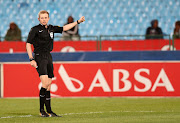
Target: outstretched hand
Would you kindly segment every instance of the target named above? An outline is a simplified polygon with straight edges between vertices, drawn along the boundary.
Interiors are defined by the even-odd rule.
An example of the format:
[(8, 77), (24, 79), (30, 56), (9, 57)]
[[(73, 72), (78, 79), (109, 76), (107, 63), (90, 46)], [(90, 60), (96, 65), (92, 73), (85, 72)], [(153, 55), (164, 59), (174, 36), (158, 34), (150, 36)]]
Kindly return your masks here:
[(84, 22), (85, 21), (85, 17), (83, 16), (77, 21), (80, 23)]
[(78, 24), (84, 22), (85, 21), (85, 17), (83, 15), (80, 19), (74, 22), (63, 26), (63, 31), (68, 31), (69, 30)]

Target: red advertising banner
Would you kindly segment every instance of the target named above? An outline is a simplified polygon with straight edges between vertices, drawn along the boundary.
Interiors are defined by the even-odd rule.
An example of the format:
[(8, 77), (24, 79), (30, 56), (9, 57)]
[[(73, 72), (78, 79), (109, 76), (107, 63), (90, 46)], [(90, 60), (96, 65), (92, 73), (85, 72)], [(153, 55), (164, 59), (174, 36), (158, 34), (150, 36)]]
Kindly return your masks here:
[[(54, 63), (54, 77), (52, 82), (51, 91), (52, 96), (59, 97), (111, 97), (134, 96), (180, 96), (180, 87), (179, 78), (180, 62), (143, 62), (113, 62), (112, 63), (106, 62), (96, 62), (68, 63)], [(3, 97), (38, 97), (39, 91), (41, 84), (40, 80), (37, 73), (35, 69), (28, 64), (3, 64), (4, 76), (4, 86)]]
[(175, 50), (180, 50), (180, 39), (174, 39), (174, 43), (173, 41), (174, 45)]
[[(157, 40), (153, 39), (155, 40), (115, 40), (117, 41), (105, 40), (100, 42), (96, 41), (58, 41), (54, 42), (54, 48), (52, 52), (70, 52), (89, 51), (100, 51), (98, 50), (105, 51), (128, 51), (147, 50), (155, 50), (168, 51), (169, 49), (169, 40), (165, 40), (161, 39), (162, 40)], [(7, 42), (3, 41), (5, 42), (0, 42), (0, 53), (13, 53), (26, 52), (26, 42)], [(174, 42), (176, 51), (177, 50), (180, 50), (180, 40), (175, 40)], [(172, 45), (171, 48), (173, 49)]]
[(123, 40), (109, 41), (108, 40), (102, 41), (101, 45), (102, 47), (102, 51), (128, 51), (145, 50), (159, 50), (166, 51), (170, 50), (169, 47), (169, 40), (164, 40), (152, 39), (150, 40), (130, 40), (132, 41), (127, 40)]
[[(53, 47), (54, 45), (54, 48), (52, 52), (68, 52), (85, 51), (97, 51), (98, 49), (97, 45), (97, 41), (55, 41)], [(21, 53), (26, 52), (26, 42), (16, 41), (18, 42), (14, 41), (9, 42), (5, 41), (4, 42), (0, 42), (0, 53)]]

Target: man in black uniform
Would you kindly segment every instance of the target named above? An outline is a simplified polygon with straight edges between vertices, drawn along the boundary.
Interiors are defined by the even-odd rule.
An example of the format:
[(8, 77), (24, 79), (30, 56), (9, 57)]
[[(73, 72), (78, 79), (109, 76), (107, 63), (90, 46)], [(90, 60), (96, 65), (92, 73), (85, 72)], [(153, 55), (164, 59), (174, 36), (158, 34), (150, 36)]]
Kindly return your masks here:
[[(50, 25), (48, 25), (49, 18), (49, 14), (47, 11), (43, 10), (39, 12), (38, 17), (39, 15), (38, 21), (39, 19), (40, 24), (33, 27), (31, 29), (29, 33), (26, 45), (27, 52), (29, 57), (31, 66), (36, 68), (41, 80), (42, 84), (39, 95), (40, 103), (40, 115), (43, 117), (60, 117), (54, 113), (51, 109), (51, 104), (50, 88), (52, 81), (53, 76), (54, 78), (53, 69), (52, 57), (50, 53), (52, 51), (53, 47), (54, 32), (55, 33), (61, 33), (64, 31), (66, 31), (72, 28), (78, 24), (86, 20), (85, 19), (83, 15), (79, 20), (78, 20), (75, 22), (69, 24), (62, 27)], [(33, 58), (31, 46), (33, 43), (34, 49), (34, 56)], [(44, 107), (45, 104), (47, 112), (45, 112)]]

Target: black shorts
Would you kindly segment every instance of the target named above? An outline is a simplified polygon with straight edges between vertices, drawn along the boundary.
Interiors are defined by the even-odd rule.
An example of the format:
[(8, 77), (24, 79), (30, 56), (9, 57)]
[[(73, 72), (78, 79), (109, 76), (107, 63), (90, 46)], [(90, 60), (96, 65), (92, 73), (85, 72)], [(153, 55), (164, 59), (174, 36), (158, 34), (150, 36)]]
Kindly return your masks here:
[(38, 67), (36, 69), (39, 74), (39, 76), (44, 75), (48, 75), (48, 78), (53, 78), (54, 77), (53, 70), (52, 56), (51, 55), (49, 52), (45, 52), (43, 53), (36, 53), (34, 56), (36, 63), (37, 61), (37, 65)]

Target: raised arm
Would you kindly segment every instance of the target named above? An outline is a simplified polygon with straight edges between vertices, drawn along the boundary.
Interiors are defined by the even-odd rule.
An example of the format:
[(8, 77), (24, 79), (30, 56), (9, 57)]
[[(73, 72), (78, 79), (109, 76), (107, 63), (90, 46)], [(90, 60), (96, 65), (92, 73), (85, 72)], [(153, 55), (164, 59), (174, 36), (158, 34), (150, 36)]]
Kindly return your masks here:
[(68, 24), (64, 26), (63, 27), (63, 31), (65, 31), (69, 30), (75, 26), (79, 23), (81, 23), (85, 21), (85, 17), (83, 15), (80, 19), (75, 22)]
[(69, 34), (75, 35), (77, 33), (78, 29), (78, 25), (75, 26), (73, 31), (69, 30), (66, 32)]

